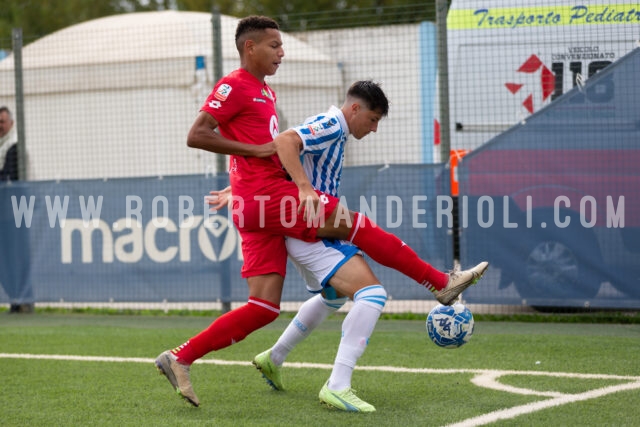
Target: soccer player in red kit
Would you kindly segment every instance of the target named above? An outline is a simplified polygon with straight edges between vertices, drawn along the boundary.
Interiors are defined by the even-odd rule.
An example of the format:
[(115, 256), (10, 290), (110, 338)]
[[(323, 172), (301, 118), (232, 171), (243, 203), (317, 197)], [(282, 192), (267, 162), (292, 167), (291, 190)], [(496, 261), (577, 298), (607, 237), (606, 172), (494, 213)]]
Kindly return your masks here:
[[(239, 21), (236, 31), (236, 46), (240, 54), (241, 67), (220, 80), (206, 101), (190, 130), (187, 141), (188, 146), (231, 156), (229, 171), (233, 196), (232, 216), (242, 238), (243, 263), (242, 276), (248, 280), (249, 296), (247, 304), (222, 315), (207, 328), (177, 348), (163, 352), (156, 360), (156, 365), (182, 397), (196, 407), (200, 403), (192, 388), (189, 371), (191, 364), (211, 351), (219, 350), (240, 341), (252, 332), (270, 323), (278, 317), (287, 259), (284, 235), (311, 242), (320, 238), (331, 238), (351, 241), (378, 263), (398, 270), (432, 291), (442, 304), (451, 304), (463, 290), (478, 280), (487, 268), (487, 263), (482, 263), (470, 270), (442, 273), (419, 258), (416, 253), (397, 237), (383, 230), (363, 215), (349, 211), (339, 203), (339, 199), (308, 187), (308, 181), (292, 161), (285, 156), (293, 181), (289, 181), (276, 152), (278, 129), (275, 94), (265, 81), (265, 77), (276, 73), (284, 54), (281, 37), (277, 23), (269, 18), (252, 16)], [(376, 130), (379, 115), (373, 114), (365, 127), (353, 131), (354, 137)], [(323, 221), (309, 225), (307, 220), (319, 215)], [(298, 198), (302, 202), (298, 207), (282, 202), (288, 200), (296, 204)]]

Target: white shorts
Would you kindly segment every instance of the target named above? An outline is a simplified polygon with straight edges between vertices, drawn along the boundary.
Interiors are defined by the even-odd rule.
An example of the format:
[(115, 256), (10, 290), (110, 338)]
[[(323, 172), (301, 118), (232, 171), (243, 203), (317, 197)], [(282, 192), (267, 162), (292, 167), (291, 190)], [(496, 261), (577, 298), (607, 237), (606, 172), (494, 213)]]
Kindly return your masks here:
[(327, 286), (330, 279), (343, 264), (356, 254), (361, 253), (359, 248), (349, 242), (341, 240), (332, 240), (326, 239), (314, 242), (308, 242), (288, 237), (285, 239), (289, 258), (305, 281), (308, 291), (314, 293), (319, 293)]

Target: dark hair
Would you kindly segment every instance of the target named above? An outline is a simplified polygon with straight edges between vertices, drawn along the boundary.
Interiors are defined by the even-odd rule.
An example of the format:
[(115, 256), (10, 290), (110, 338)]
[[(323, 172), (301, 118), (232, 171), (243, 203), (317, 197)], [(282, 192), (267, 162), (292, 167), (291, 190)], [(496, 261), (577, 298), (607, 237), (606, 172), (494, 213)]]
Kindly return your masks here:
[(236, 29), (235, 38), (236, 46), (239, 51), (241, 51), (245, 40), (249, 37), (250, 34), (259, 31), (263, 31), (267, 29), (272, 29), (279, 30), (279, 27), (276, 21), (268, 17), (262, 16), (248, 16), (239, 21)]
[(10, 120), (13, 120), (12, 114), (8, 107), (4, 106), (1, 106), (0, 109), (0, 113), (6, 112)]
[(354, 97), (363, 101), (368, 109), (375, 111), (379, 111), (383, 116), (387, 116), (389, 107), (389, 102), (386, 96), (380, 87), (380, 85), (370, 80), (363, 81), (358, 81), (352, 84), (347, 93), (347, 97)]

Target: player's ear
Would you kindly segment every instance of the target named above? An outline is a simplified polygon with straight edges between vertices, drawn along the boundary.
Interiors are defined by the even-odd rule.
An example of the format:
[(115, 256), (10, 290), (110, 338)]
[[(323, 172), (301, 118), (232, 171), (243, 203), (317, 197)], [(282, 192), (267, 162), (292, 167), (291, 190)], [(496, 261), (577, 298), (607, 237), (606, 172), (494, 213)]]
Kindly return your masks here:
[(255, 46), (255, 41), (251, 39), (247, 39), (244, 43), (244, 51), (247, 53), (252, 53)]

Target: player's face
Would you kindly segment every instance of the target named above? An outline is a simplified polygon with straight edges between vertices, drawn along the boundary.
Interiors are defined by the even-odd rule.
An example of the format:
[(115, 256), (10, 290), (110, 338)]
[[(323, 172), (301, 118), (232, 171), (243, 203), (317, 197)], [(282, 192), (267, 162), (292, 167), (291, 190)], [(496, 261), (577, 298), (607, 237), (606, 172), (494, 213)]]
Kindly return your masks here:
[(350, 132), (356, 139), (360, 139), (372, 132), (377, 132), (378, 124), (382, 118), (382, 114), (378, 111), (369, 109), (363, 106), (359, 105), (356, 114), (354, 114), (352, 122), (350, 125)]
[(275, 29), (266, 29), (263, 36), (257, 40), (256, 39), (251, 51), (251, 57), (257, 71), (266, 76), (269, 75), (274, 75), (280, 66), (284, 53), (282, 39), (279, 31)]
[(5, 112), (4, 111), (0, 113), (0, 137), (4, 136), (8, 133), (11, 128), (13, 123), (10, 119), (9, 115)]

